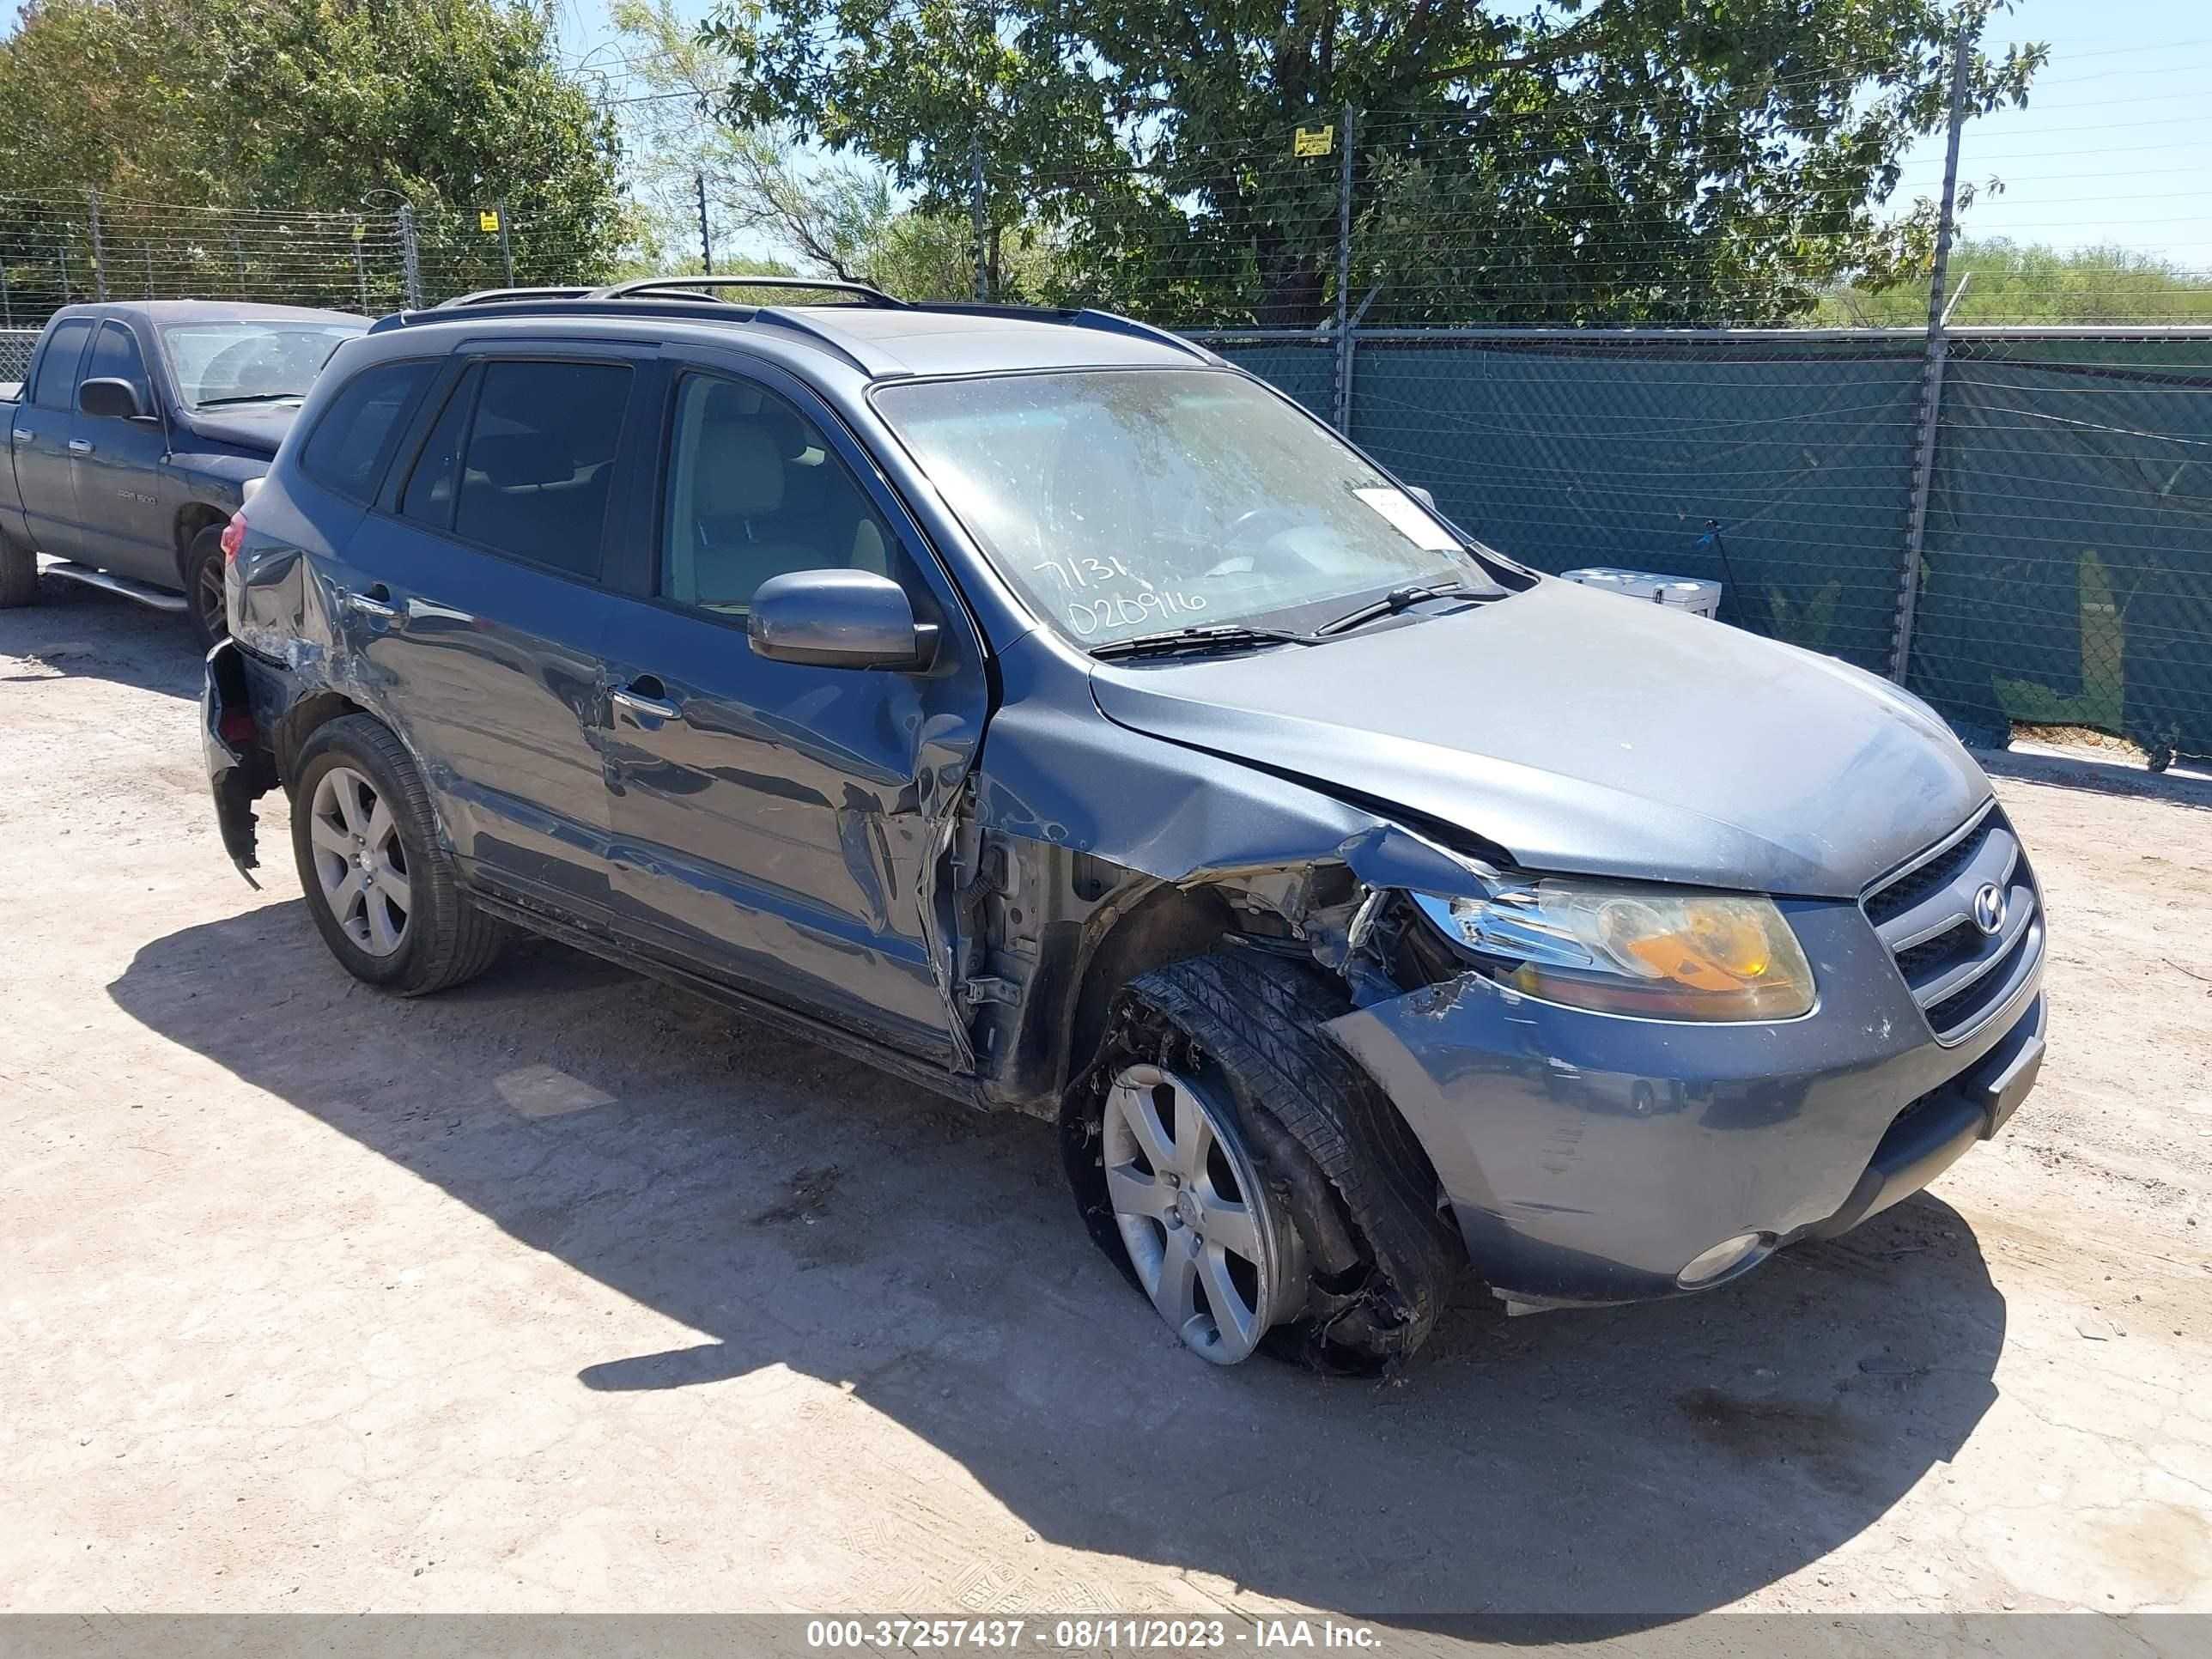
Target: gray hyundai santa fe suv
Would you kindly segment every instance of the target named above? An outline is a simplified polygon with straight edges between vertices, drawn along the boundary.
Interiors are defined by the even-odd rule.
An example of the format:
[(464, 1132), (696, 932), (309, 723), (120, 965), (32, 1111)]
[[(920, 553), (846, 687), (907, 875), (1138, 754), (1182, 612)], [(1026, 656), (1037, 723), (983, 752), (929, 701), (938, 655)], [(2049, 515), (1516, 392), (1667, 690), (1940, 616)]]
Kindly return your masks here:
[(486, 969), (518, 928), (551, 936), (728, 1002), (960, 1100), (1054, 1119), (1085, 1223), (1187, 1345), (1222, 1363), (1267, 1347), (1330, 1366), (1387, 1364), (1423, 1342), (1465, 1262), (1514, 1310), (1607, 1304), (1715, 1287), (1796, 1240), (1834, 1235), (1920, 1188), (2010, 1115), (2044, 1054), (2043, 907), (2025, 855), (1981, 771), (1929, 708), (1858, 669), (1728, 627), (1538, 575), (1484, 546), (1279, 392), (1191, 343), (1104, 313), (902, 304), (866, 289), (758, 307), (653, 283), (396, 315), (337, 351), (258, 494), (227, 532), (231, 639), (207, 660), (205, 744), (225, 843), (242, 871), (255, 866), (254, 798), (282, 787), (308, 908), (347, 971), (403, 995), (445, 989)]

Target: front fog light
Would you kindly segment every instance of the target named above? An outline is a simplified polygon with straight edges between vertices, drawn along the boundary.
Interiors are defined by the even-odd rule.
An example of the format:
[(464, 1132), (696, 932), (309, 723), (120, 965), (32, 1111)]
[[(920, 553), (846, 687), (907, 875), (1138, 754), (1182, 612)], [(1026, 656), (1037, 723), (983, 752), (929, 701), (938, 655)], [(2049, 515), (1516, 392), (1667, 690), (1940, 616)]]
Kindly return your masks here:
[(1674, 1276), (1678, 1287), (1686, 1290), (1703, 1287), (1756, 1264), (1773, 1250), (1773, 1240), (1765, 1233), (1747, 1233), (1726, 1239), (1696, 1256)]

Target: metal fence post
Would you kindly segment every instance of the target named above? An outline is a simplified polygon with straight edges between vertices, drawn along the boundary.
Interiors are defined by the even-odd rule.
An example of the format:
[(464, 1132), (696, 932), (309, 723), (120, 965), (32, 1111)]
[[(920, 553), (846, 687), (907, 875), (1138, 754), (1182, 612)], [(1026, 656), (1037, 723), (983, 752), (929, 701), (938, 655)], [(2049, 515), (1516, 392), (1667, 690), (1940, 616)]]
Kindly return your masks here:
[(89, 234), (92, 252), (95, 298), (104, 302), (109, 296), (98, 192), (94, 188), (88, 187), (85, 192), (89, 209)]
[(234, 268), (239, 298), (246, 299), (248, 293), (248, 281), (241, 235), (234, 229), (229, 236), (234, 255)]
[(419, 250), (415, 218), (411, 204), (404, 204), (396, 210), (402, 252), (404, 300), (407, 309), (420, 309), (422, 306), (422, 284)]
[(66, 234), (57, 241), (57, 247), (61, 280), (61, 288), (63, 304), (69, 304), (71, 286), (67, 254)]
[(703, 273), (714, 276), (713, 251), (703, 170), (695, 170), (695, 180)]
[(4, 257), (0, 257), (0, 328), (13, 329), (12, 299)]
[(362, 246), (366, 226), (357, 219), (353, 226), (352, 240), (352, 253), (355, 270), (359, 311), (365, 314), (368, 309), (368, 289)]
[(510, 288), (515, 285), (514, 264), (511, 244), (509, 213), (507, 203), (503, 198), (495, 204), (499, 218), (501, 246), (506, 285)]
[(1953, 58), (1945, 169), (1929, 295), (1926, 344), (1905, 546), (1900, 571), (1888, 677), (1903, 685), (1909, 672), (1927, 518), (1938, 441), (1942, 393), (1948, 357), (1946, 326), (1948, 264), (1954, 234), (1957, 177), (1965, 111), (1968, 66), (1972, 38), (1962, 15)]
[(1339, 431), (1349, 436), (1352, 421), (1352, 382), (1353, 345), (1351, 331), (1350, 291), (1352, 206), (1354, 113), (1348, 101), (1342, 109), (1341, 118), (1334, 309), (1334, 422)]
[(981, 131), (979, 126), (971, 135), (970, 173), (971, 212), (974, 244), (973, 267), (973, 296), (977, 302), (988, 302), (992, 297), (988, 244), (988, 210)]

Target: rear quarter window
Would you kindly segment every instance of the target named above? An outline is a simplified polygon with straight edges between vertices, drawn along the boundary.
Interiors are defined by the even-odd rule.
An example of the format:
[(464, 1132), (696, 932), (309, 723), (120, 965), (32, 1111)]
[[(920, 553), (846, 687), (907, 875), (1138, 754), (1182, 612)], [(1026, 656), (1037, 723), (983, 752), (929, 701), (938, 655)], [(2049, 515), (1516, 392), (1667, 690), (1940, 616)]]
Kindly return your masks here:
[(307, 477), (339, 494), (364, 503), (371, 499), (411, 411), (437, 369), (435, 359), (375, 364), (355, 375), (331, 399), (302, 447), (299, 464)]
[(40, 359), (31, 400), (38, 407), (65, 410), (73, 405), (78, 368), (91, 327), (89, 320), (72, 319), (57, 325)]

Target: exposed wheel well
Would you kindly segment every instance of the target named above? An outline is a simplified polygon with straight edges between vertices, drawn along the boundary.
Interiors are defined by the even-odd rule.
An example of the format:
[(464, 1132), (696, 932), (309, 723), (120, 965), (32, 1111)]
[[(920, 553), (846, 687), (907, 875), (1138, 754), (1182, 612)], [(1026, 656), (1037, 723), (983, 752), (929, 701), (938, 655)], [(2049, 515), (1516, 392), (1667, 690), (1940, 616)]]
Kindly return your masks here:
[(1133, 902), (1093, 947), (1083, 968), (1068, 1012), (1066, 1082), (1079, 1077), (1092, 1061), (1105, 1030), (1115, 994), (1131, 980), (1153, 968), (1207, 951), (1237, 928), (1228, 900), (1215, 889), (1160, 886)]
[(228, 518), (218, 507), (205, 502), (196, 501), (186, 504), (178, 514), (173, 531), (179, 578), (186, 576), (184, 562), (195, 539), (206, 529), (225, 524)]
[(328, 690), (312, 693), (294, 704), (277, 722), (270, 735), (280, 776), (289, 783), (294, 776), (295, 758), (314, 732), (332, 720), (356, 714), (367, 714), (368, 711), (342, 694)]

